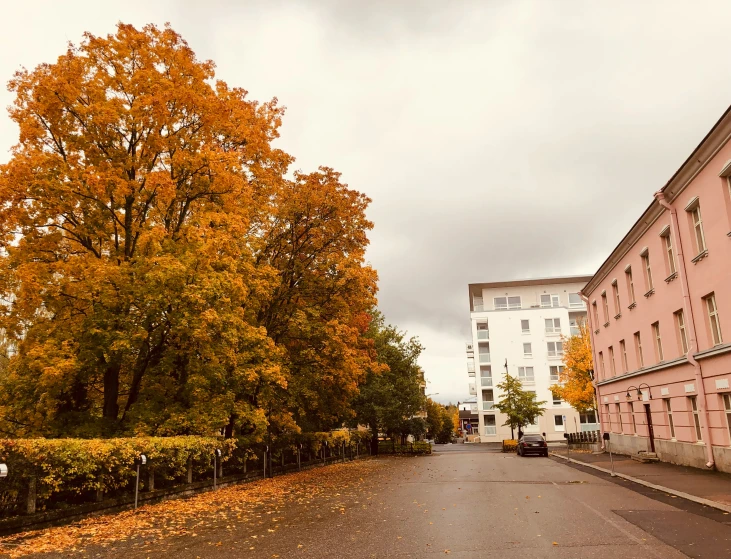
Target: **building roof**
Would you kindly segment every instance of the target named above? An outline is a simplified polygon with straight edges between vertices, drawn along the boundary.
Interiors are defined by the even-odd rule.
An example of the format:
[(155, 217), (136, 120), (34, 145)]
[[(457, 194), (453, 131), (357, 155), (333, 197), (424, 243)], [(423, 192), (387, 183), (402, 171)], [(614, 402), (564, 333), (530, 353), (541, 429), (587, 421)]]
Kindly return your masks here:
[(586, 283), (594, 276), (588, 275), (577, 275), (575, 276), (569, 276), (534, 278), (508, 280), (495, 282), (481, 283), (472, 283), (468, 285), (471, 311), (473, 306), (472, 295), (482, 296), (482, 289), (489, 289), (493, 288), (547, 285), (570, 283)]
[[(731, 135), (731, 106), (729, 106), (707, 134), (679, 168), (659, 191), (664, 193), (666, 201), (670, 203), (678, 196), (726, 143)], [(663, 214), (664, 209), (654, 197), (651, 203), (602, 264), (597, 271), (588, 281), (586, 286), (582, 289), (582, 293), (587, 296), (591, 294), (607, 275), (636, 243), (653, 223)]]

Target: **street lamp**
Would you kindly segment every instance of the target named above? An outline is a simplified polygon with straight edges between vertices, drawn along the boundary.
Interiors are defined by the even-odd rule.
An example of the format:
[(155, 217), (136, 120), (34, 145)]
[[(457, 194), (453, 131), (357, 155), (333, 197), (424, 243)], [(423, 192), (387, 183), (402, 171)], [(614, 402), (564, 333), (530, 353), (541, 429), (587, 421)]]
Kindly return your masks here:
[(140, 475), (140, 465), (147, 465), (147, 456), (141, 453), (136, 461), (136, 474), (135, 493), (135, 497), (134, 508), (136, 509), (138, 505), (139, 479)]
[(652, 399), (651, 393), (651, 389), (649, 385), (645, 383), (641, 383), (638, 387), (632, 385), (627, 388), (626, 398), (629, 400), (633, 397), (632, 396), (629, 389), (635, 389), (637, 398), (638, 401), (642, 400), (643, 394), (641, 389), (644, 385), (648, 391), (648, 399)]
[(8, 468), (6, 464), (2, 463), (0, 463), (0, 478), (6, 478), (8, 475)]

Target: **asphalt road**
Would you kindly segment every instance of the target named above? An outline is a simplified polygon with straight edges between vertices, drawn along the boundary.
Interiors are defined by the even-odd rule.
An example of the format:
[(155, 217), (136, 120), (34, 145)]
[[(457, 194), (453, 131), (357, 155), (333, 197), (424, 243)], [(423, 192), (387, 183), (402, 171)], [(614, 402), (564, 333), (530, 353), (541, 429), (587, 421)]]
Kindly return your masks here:
[[(731, 517), (703, 513), (666, 496), (656, 498), (608, 478), (591, 474), (549, 458), (508, 455), (464, 446), (460, 449), (441, 450), (429, 457), (409, 458), (377, 458), (366, 473), (353, 468), (353, 474), (364, 477), (327, 498), (293, 499), (279, 503), (274, 513), (263, 503), (255, 522), (232, 519), (197, 529), (196, 537), (181, 535), (164, 542), (154, 542), (142, 549), (133, 541), (119, 542), (107, 548), (90, 546), (72, 553), (46, 555), (41, 557), (46, 557), (91, 557), (114, 558), (173, 557), (177, 559), (212, 558), (418, 558), (447, 554), (459, 558), (574, 558), (671, 559), (683, 557), (731, 558), (731, 528), (724, 520)], [(308, 494), (307, 485), (294, 491)]]

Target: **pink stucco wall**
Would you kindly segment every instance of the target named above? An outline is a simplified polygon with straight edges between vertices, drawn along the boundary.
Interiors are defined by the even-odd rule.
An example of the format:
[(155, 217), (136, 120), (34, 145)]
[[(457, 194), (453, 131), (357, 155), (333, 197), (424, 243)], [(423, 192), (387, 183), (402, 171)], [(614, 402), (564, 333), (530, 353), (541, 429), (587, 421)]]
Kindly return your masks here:
[[(684, 307), (680, 276), (666, 281), (670, 273), (662, 232), (671, 222), (671, 212), (653, 201), (657, 218), (641, 236), (634, 238), (631, 233), (625, 241), (630, 245), (628, 252), (611, 265), (605, 264), (593, 279), (605, 275), (600, 282), (592, 281), (584, 292), (589, 301), (598, 401), (603, 430), (615, 432), (634, 435), (626, 392), (629, 386), (650, 385), (652, 399), (639, 403), (632, 390), (638, 436), (648, 436), (644, 404), (650, 404), (655, 439), (671, 439), (664, 399), (670, 398), (676, 441), (702, 445), (697, 440), (689, 396), (699, 396), (695, 366), (684, 357), (674, 313)], [(670, 227), (678, 273), (682, 273), (677, 251), (682, 246), (689, 298), (684, 315), (686, 324), (693, 320), (697, 337), (697, 348), (691, 352), (700, 365), (706, 397), (708, 427), (712, 445), (731, 446), (730, 427), (724, 411), (722, 393), (731, 393), (731, 388), (717, 388), (716, 381), (731, 380), (731, 330), (731, 192), (726, 178), (718, 175), (731, 158), (731, 144), (726, 142), (670, 204), (677, 212), (679, 239)], [(695, 197), (699, 198), (708, 256), (695, 263), (691, 262), (697, 255), (694, 232), (685, 206)], [(714, 346), (711, 336), (707, 311), (703, 298), (714, 292), (721, 324), (722, 342)], [(645, 246), (648, 250), (655, 292), (648, 296), (643, 295), (648, 291), (641, 254)], [(631, 309), (625, 269), (631, 265), (634, 280), (636, 306)], [(658, 361), (652, 325), (659, 321), (664, 360)], [(634, 333), (640, 332), (644, 358), (644, 368), (638, 363)], [(623, 372), (620, 340), (626, 340), (628, 372)], [(621, 304), (619, 311), (615, 308), (612, 283), (616, 278)], [(601, 291), (606, 291), (610, 316), (604, 318)], [(616, 374), (612, 374), (609, 359), (609, 346), (614, 348)], [(594, 318), (591, 305), (595, 300), (599, 311), (599, 324)], [(605, 362), (605, 374), (601, 373), (598, 357), (601, 351)], [(703, 356), (703, 352), (716, 347), (716, 355)], [(616, 411), (617, 402), (621, 410), (621, 428)]]

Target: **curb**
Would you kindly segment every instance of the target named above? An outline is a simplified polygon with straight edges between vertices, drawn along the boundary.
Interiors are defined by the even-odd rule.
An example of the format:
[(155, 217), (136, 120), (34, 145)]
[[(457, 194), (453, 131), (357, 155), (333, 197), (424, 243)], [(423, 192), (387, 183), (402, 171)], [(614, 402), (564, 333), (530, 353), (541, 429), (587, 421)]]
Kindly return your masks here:
[[(731, 506), (714, 501), (695, 496), (687, 493), (651, 483), (619, 472), (615, 472), (614, 476), (672, 495), (703, 505), (714, 508), (731, 514)], [(577, 464), (597, 470), (611, 475), (612, 471), (607, 469), (571, 458), (552, 452), (549, 455)]]

